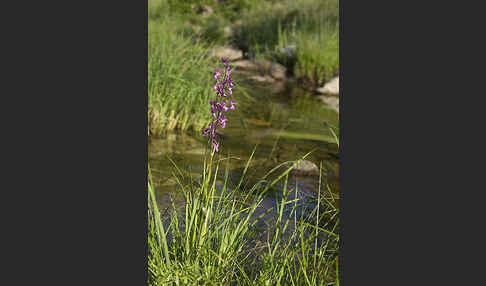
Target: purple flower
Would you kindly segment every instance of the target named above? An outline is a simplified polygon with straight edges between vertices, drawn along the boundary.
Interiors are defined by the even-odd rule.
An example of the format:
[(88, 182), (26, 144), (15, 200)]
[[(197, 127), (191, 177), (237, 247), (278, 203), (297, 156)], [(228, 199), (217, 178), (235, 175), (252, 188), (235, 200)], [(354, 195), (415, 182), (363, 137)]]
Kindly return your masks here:
[(217, 153), (218, 151), (219, 143), (214, 139), (213, 138), (212, 143), (214, 148)]
[(210, 124), (208, 128), (206, 128), (203, 132), (203, 136), (207, 136), (209, 132), (212, 128), (212, 124)]
[(220, 69), (218, 69), (213, 73), (215, 74), (214, 78), (217, 80), (218, 80), (220, 73), (221, 75)]
[[(216, 130), (219, 125), (222, 129), (226, 127), (227, 117), (222, 113), (231, 110), (235, 110), (235, 103), (232, 98), (228, 103), (223, 99), (229, 95), (232, 95), (232, 88), (235, 86), (231, 78), (231, 74), (232, 68), (228, 66), (228, 58), (222, 58), (221, 60), (224, 65), (224, 70), (222, 71), (218, 68), (214, 73), (214, 78), (213, 89), (216, 93), (219, 98), (215, 100), (209, 100), (210, 107), (212, 116), (212, 120), (208, 127), (202, 131), (202, 136), (209, 136), (212, 145), (214, 149), (217, 153), (219, 149), (219, 144), (216, 138)], [(229, 107), (226, 105), (229, 104)]]
[(215, 101), (209, 100), (209, 102), (211, 106), (211, 111), (213, 118), (214, 118), (218, 117), (216, 116), (217, 104), (219, 104)]
[(235, 109), (235, 104), (234, 100), (231, 99), (229, 103), (230, 104), (230, 108), (228, 109), (233, 110)]
[(220, 117), (219, 122), (221, 127), (224, 129), (226, 124), (227, 118), (227, 117), (223, 115), (224, 116)]

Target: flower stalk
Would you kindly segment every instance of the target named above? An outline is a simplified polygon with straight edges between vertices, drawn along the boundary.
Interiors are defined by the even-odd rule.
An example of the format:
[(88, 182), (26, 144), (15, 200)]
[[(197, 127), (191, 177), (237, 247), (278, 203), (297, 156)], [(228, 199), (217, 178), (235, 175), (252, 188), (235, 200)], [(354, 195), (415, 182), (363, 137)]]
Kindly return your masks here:
[(212, 116), (212, 120), (208, 127), (202, 131), (203, 136), (208, 136), (212, 146), (212, 154), (219, 151), (220, 144), (217, 140), (217, 136), (216, 131), (218, 127), (225, 128), (227, 120), (225, 113), (231, 110), (235, 110), (235, 103), (233, 99), (227, 101), (228, 95), (232, 95), (234, 84), (231, 78), (232, 67), (229, 66), (227, 58), (220, 58), (224, 66), (222, 71), (218, 68), (214, 73), (214, 80), (215, 78), (213, 89), (217, 95), (217, 100), (209, 100), (211, 114)]

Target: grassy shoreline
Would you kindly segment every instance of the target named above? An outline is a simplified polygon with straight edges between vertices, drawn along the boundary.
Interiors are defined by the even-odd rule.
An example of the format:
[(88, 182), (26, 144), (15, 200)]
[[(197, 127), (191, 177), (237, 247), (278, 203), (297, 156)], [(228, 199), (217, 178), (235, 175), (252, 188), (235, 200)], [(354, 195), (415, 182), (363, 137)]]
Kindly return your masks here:
[[(236, 27), (233, 41), (237, 46), (242, 47), (256, 57), (261, 57), (276, 61), (286, 66), (295, 77), (305, 85), (321, 86), (339, 73), (339, 0), (281, 0), (279, 1), (260, 1), (258, 5), (252, 5), (241, 14), (241, 24)], [(295, 52), (291, 52), (290, 48), (294, 48)]]
[[(227, 181), (228, 164), (225, 171), (225, 180), (222, 188), (216, 188), (216, 175), (219, 169), (218, 164), (213, 168), (205, 166), (201, 181), (187, 177), (174, 165), (177, 180), (180, 192), (184, 195), (185, 210), (177, 214), (175, 206), (168, 219), (162, 221), (156, 201), (152, 181), (148, 181), (148, 193), (149, 257), (148, 261), (149, 285), (338, 285), (339, 212), (337, 200), (330, 191), (328, 186), (321, 186), (328, 191), (321, 190), (320, 184), (314, 210), (308, 215), (297, 215), (298, 200), (290, 199), (290, 194), (299, 190), (288, 188), (288, 170), (280, 174), (275, 174), (276, 178), (267, 175), (253, 186), (245, 187), (245, 176), (251, 157), (239, 183), (232, 184)], [(266, 190), (277, 183), (283, 184), (283, 197), (274, 208), (278, 214), (265, 236), (255, 227), (261, 217), (255, 217), (255, 211), (261, 202)], [(286, 212), (292, 213), (287, 219), (282, 214)]]
[(207, 56), (207, 46), (192, 45), (192, 37), (184, 35), (178, 24), (178, 20), (169, 17), (161, 21), (149, 21), (148, 82), (148, 93), (149, 127), (150, 134), (159, 135), (163, 132), (176, 129), (185, 130), (191, 129), (196, 130), (200, 129), (209, 122), (207, 110), (207, 103), (212, 93), (210, 89), (212, 68), (216, 66), (216, 61)]
[[(217, 4), (211, 0), (186, 0), (182, 1), (162, 0), (149, 0), (148, 87), (148, 115), (149, 135), (159, 136), (168, 131), (174, 130), (199, 132), (211, 120), (207, 113), (207, 103), (212, 95), (212, 72), (217, 65), (217, 59), (210, 57), (209, 52), (214, 45), (236, 45), (257, 58), (264, 58), (284, 64), (303, 86), (316, 88), (338, 74), (339, 68), (338, 45), (338, 0), (302, 0), (298, 1), (282, 0), (271, 1), (241, 0), (228, 1)], [(197, 7), (211, 6), (214, 11), (209, 17), (197, 13)], [(297, 48), (292, 56), (285, 56), (280, 50), (293, 45)], [(234, 32), (232, 36), (224, 37), (224, 29), (232, 25)], [(200, 31), (195, 31), (191, 23), (195, 23), (201, 27)]]

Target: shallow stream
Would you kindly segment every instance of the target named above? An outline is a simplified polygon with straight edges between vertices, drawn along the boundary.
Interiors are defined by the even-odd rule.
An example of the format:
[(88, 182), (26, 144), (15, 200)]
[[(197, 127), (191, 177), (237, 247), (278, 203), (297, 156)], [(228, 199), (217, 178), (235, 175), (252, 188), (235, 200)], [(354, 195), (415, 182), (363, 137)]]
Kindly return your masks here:
[[(329, 127), (339, 127), (338, 113), (327, 106), (310, 93), (289, 82), (279, 87), (264, 87), (245, 82), (244, 78), (236, 78), (236, 82), (240, 84), (251, 98), (245, 97), (241, 91), (237, 92), (239, 86), (235, 86), (234, 99), (237, 103), (235, 111), (229, 112), (226, 128), (220, 134), (221, 140), (220, 155), (235, 158), (230, 160), (230, 180), (239, 180), (247, 160), (256, 146), (256, 150), (246, 178), (257, 180), (280, 163), (299, 159), (310, 151), (313, 151), (306, 159), (319, 166), (322, 161), (323, 173), (323, 183), (328, 183), (333, 193), (339, 193), (339, 151)], [(181, 168), (196, 176), (201, 175), (207, 139), (199, 133), (193, 134), (169, 133), (163, 138), (149, 138), (149, 160), (158, 201), (161, 210), (167, 209), (173, 199), (177, 208), (184, 206), (184, 201), (178, 190), (173, 174), (174, 168), (168, 158), (170, 158)], [(302, 208), (313, 208), (312, 198), (317, 195), (319, 176), (291, 176), (288, 183), (291, 188), (298, 187), (298, 197), (303, 200)], [(275, 206), (275, 202), (281, 197), (278, 188), (267, 194), (259, 210), (260, 213)], [(224, 170), (219, 173), (223, 176)]]

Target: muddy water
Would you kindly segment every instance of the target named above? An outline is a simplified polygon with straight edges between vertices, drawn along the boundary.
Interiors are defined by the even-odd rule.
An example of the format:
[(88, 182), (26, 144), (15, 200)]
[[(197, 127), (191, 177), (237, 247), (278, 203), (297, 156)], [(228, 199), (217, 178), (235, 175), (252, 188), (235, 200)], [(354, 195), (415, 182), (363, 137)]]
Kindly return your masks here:
[[(314, 163), (318, 166), (322, 163), (324, 174), (323, 182), (327, 182), (334, 193), (339, 192), (339, 154), (337, 145), (328, 126), (338, 127), (338, 113), (327, 107), (313, 95), (306, 92), (291, 83), (278, 89), (255, 86), (239, 78), (238, 84), (244, 87), (251, 100), (235, 87), (234, 99), (237, 103), (237, 110), (228, 113), (227, 127), (220, 134), (222, 144), (219, 155), (231, 156), (229, 181), (238, 182), (246, 162), (256, 145), (257, 146), (247, 177), (250, 183), (260, 178), (273, 167), (285, 161), (297, 160), (310, 151), (313, 151), (306, 159)], [(149, 138), (149, 161), (161, 211), (167, 209), (172, 198), (178, 208), (182, 208), (184, 203), (173, 177), (174, 169), (168, 158), (172, 159), (178, 166), (196, 177), (201, 174), (207, 141), (201, 134), (183, 134), (173, 133), (161, 138)], [(316, 196), (318, 188), (318, 176), (291, 176), (288, 183), (292, 190), (297, 187), (297, 196), (302, 199), (301, 211), (312, 207), (312, 198)], [(275, 202), (281, 198), (281, 185), (277, 185), (273, 190), (267, 194), (258, 212), (262, 213), (275, 206)], [(291, 200), (296, 192), (292, 191)]]

